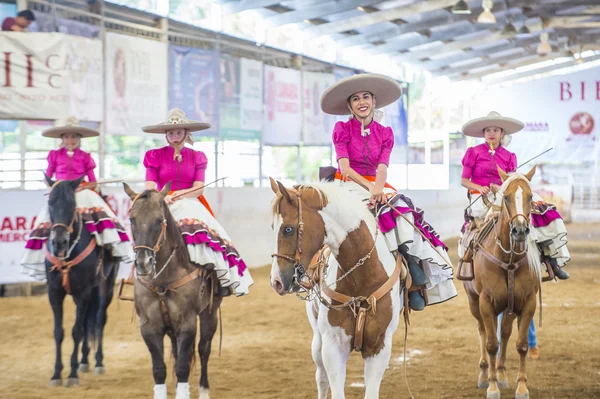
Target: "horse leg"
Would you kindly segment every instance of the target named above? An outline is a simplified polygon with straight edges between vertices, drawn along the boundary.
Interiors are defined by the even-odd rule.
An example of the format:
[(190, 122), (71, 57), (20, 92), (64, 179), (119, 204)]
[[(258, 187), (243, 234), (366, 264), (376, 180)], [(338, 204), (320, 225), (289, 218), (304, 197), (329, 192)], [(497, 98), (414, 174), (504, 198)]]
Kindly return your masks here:
[(384, 345), (381, 351), (377, 355), (370, 357), (364, 359), (365, 395), (365, 399), (375, 399), (379, 398), (379, 391), (381, 382), (386, 369), (389, 363), (392, 347), (392, 341), (391, 337), (386, 337), (384, 341)]
[(515, 399), (529, 399), (529, 392), (526, 385), (527, 380), (526, 371), (526, 360), (528, 349), (527, 337), (529, 326), (536, 310), (536, 299), (535, 295), (531, 295), (525, 303), (525, 304), (518, 319), (518, 329), (517, 348), (520, 358), (519, 371), (517, 380), (518, 382), (515, 395)]
[(191, 360), (194, 356), (194, 348), (196, 333), (196, 316), (194, 313), (190, 319), (184, 321), (185, 324), (177, 334), (177, 344), (178, 354), (175, 366), (175, 373), (177, 378), (176, 399), (190, 399), (189, 377)]
[(210, 395), (209, 396), (208, 363), (210, 357), (212, 340), (218, 327), (218, 310), (222, 301), (222, 297), (215, 297), (213, 300), (213, 304), (212, 309), (206, 308), (200, 312), (200, 339), (198, 345), (198, 349), (201, 365), (201, 375), (198, 389), (200, 399), (209, 399)]
[[(93, 333), (95, 326), (95, 316), (93, 307), (93, 299), (86, 312), (85, 319), (83, 326), (82, 354), (82, 355), (78, 370), (79, 373), (85, 373), (89, 372), (89, 362), (88, 360), (90, 351), (89, 334)], [(92, 291), (92, 296), (94, 295), (95, 287)]]
[(466, 290), (468, 296), (470, 311), (478, 323), (478, 327), (480, 347), (480, 354), (479, 365), (480, 371), (478, 379), (478, 388), (483, 389), (488, 388), (489, 384), (488, 379), (488, 367), (489, 369), (488, 357), (486, 349), (486, 333), (485, 328), (479, 307), (479, 296)]
[(326, 327), (327, 331), (322, 336), (322, 358), (329, 381), (332, 395), (331, 396), (332, 399), (345, 399), (344, 389), (346, 377), (346, 366), (351, 350), (351, 341), (352, 337), (348, 335), (337, 327), (335, 332), (332, 331), (332, 327), (328, 325)]
[(61, 386), (62, 384), (61, 374), (63, 367), (61, 356), (61, 348), (64, 337), (64, 330), (62, 325), (63, 319), (63, 304), (66, 294), (64, 290), (60, 287), (57, 289), (49, 285), (48, 289), (49, 301), (50, 302), (54, 317), (54, 335), (56, 352), (54, 372), (49, 385), (52, 387)]
[(323, 363), (322, 354), (322, 338), (317, 325), (317, 319), (313, 310), (313, 301), (306, 301), (306, 309), (309, 321), (313, 331), (313, 336), (311, 348), (312, 357), (316, 367), (316, 376), (315, 374), (318, 392), (318, 399), (327, 399), (329, 388), (329, 383), (326, 371)]
[(485, 329), (486, 337), (486, 348), (490, 365), (488, 372), (489, 385), (487, 391), (487, 399), (500, 399), (501, 397), (500, 391), (498, 387), (497, 381), (496, 358), (498, 350), (498, 339), (496, 335), (497, 321), (497, 316), (490, 298), (484, 294), (482, 294), (479, 299), (479, 307)]
[(142, 336), (149, 350), (152, 359), (153, 377), (155, 382), (154, 389), (154, 399), (167, 399), (167, 390), (165, 382), (166, 378), (166, 366), (164, 360), (164, 342), (163, 344), (164, 333), (155, 331), (148, 321), (142, 324), (141, 331)]
[(71, 358), (71, 371), (67, 380), (66, 385), (67, 387), (79, 385), (78, 370), (78, 359), (79, 345), (83, 337), (85, 318), (91, 298), (91, 288), (78, 293), (74, 293), (73, 297), (76, 304), (76, 317), (74, 325), (72, 329), (72, 337), (74, 342), (74, 346)]
[[(101, 375), (105, 374), (105, 368), (103, 364), (103, 333), (108, 319), (107, 310), (113, 298), (115, 278), (116, 278), (117, 267), (116, 267), (115, 263), (106, 277), (106, 280), (101, 282), (102, 286), (99, 290), (99, 299), (98, 308), (95, 315), (96, 319), (95, 325), (97, 341), (97, 347), (95, 357), (96, 362), (94, 372), (95, 375)], [(110, 260), (105, 258), (104, 262), (109, 262)]]
[(498, 365), (498, 385), (500, 389), (504, 389), (509, 387), (508, 379), (506, 373), (505, 361), (506, 361), (507, 344), (510, 337), (512, 333), (513, 324), (516, 314), (512, 313), (505, 312), (502, 318), (501, 329), (501, 340), (500, 353)]

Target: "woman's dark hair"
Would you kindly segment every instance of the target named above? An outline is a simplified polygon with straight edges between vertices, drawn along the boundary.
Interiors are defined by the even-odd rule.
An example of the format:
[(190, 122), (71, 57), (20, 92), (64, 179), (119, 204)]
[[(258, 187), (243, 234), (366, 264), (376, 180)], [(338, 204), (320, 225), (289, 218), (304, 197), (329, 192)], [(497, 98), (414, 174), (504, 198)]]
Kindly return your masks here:
[(22, 17), (26, 19), (31, 22), (36, 20), (35, 16), (33, 12), (29, 10), (22, 10), (24, 11), (20, 11), (17, 15), (18, 17)]

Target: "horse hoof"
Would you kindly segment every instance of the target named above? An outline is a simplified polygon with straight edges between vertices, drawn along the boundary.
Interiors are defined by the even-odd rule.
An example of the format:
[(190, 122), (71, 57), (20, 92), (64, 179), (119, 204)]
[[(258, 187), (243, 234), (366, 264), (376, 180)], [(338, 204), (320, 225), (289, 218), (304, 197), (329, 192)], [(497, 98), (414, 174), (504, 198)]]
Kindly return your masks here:
[(487, 389), (489, 386), (489, 382), (487, 381), (478, 381), (477, 387), (480, 389)]
[(81, 373), (88, 373), (90, 371), (90, 367), (89, 364), (87, 364), (81, 363), (78, 368), (78, 372)]
[(520, 393), (516, 392), (515, 397), (515, 399), (529, 399), (529, 393), (528, 391), (524, 393)]
[(79, 378), (68, 378), (65, 385), (66, 387), (70, 387), (79, 386), (80, 384)]
[(505, 389), (509, 388), (509, 384), (508, 380), (498, 380), (497, 383), (499, 389)]
[(95, 367), (94, 372), (95, 375), (104, 375), (106, 372), (104, 367), (100, 366), (101, 367)]
[(49, 383), (49, 387), (59, 387), (63, 385), (62, 379), (52, 379)]
[(488, 390), (486, 397), (486, 399), (501, 399), (501, 395), (500, 391), (495, 391), (489, 392)]
[(199, 387), (199, 399), (210, 399), (209, 393), (209, 389), (207, 388)]

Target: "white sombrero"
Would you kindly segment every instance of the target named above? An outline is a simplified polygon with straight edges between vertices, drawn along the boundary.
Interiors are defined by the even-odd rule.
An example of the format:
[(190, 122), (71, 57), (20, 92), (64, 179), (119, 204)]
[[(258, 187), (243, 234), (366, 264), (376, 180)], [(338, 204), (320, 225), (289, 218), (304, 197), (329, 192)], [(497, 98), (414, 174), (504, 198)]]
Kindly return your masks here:
[(463, 135), (474, 137), (484, 138), (484, 129), (490, 127), (499, 127), (503, 129), (506, 134), (513, 134), (523, 129), (524, 125), (523, 123), (515, 119), (501, 116), (498, 112), (492, 111), (485, 117), (474, 119), (464, 124), (462, 128)]
[(56, 138), (60, 138), (64, 134), (70, 133), (74, 133), (79, 134), (82, 138), (99, 136), (99, 132), (93, 129), (81, 126), (79, 120), (73, 116), (69, 116), (64, 120), (57, 120), (55, 123), (55, 127), (46, 130), (42, 132), (43, 137)]
[(378, 74), (358, 74), (338, 81), (326, 90), (321, 97), (321, 108), (325, 113), (333, 115), (348, 115), (351, 113), (348, 107), (348, 101), (349, 97), (356, 93), (365, 91), (373, 94), (376, 100), (376, 108), (381, 108), (391, 104), (400, 98), (402, 94), (402, 90), (398, 82), (386, 76)]
[(154, 125), (142, 127), (142, 130), (147, 133), (165, 133), (169, 130), (178, 129), (185, 129), (191, 132), (209, 129), (212, 126), (208, 123), (190, 120), (187, 119), (185, 112), (177, 108), (173, 108), (169, 113), (167, 121)]

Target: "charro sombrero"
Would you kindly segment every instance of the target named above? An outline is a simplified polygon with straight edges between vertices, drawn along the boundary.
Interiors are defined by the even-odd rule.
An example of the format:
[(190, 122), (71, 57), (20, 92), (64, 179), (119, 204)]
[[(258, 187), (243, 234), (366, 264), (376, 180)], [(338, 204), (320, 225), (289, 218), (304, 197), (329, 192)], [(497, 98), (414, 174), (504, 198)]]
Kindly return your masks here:
[(391, 104), (400, 98), (402, 94), (402, 90), (398, 82), (391, 78), (384, 75), (376, 74), (359, 74), (342, 79), (327, 89), (321, 97), (321, 108), (325, 113), (333, 115), (349, 115), (351, 113), (348, 107), (348, 101), (349, 97), (356, 93), (365, 91), (373, 94), (376, 100), (376, 108), (381, 108)]
[(55, 123), (55, 127), (50, 128), (42, 132), (43, 137), (56, 138), (60, 138), (64, 134), (71, 133), (75, 133), (81, 135), (81, 137), (92, 137), (99, 136), (99, 132), (93, 129), (81, 126), (79, 120), (73, 116), (69, 116), (64, 120), (57, 120)]
[(167, 121), (154, 125), (143, 127), (142, 130), (147, 133), (165, 133), (169, 130), (176, 129), (185, 129), (192, 132), (209, 129), (212, 126), (208, 123), (190, 120), (187, 119), (185, 112), (177, 108), (175, 108), (171, 110), (170, 109)]
[(523, 123), (515, 119), (501, 116), (498, 112), (492, 111), (485, 117), (474, 119), (464, 124), (462, 128), (463, 135), (474, 137), (484, 138), (484, 129), (488, 127), (499, 127), (503, 129), (506, 134), (513, 134), (523, 129), (524, 125)]

